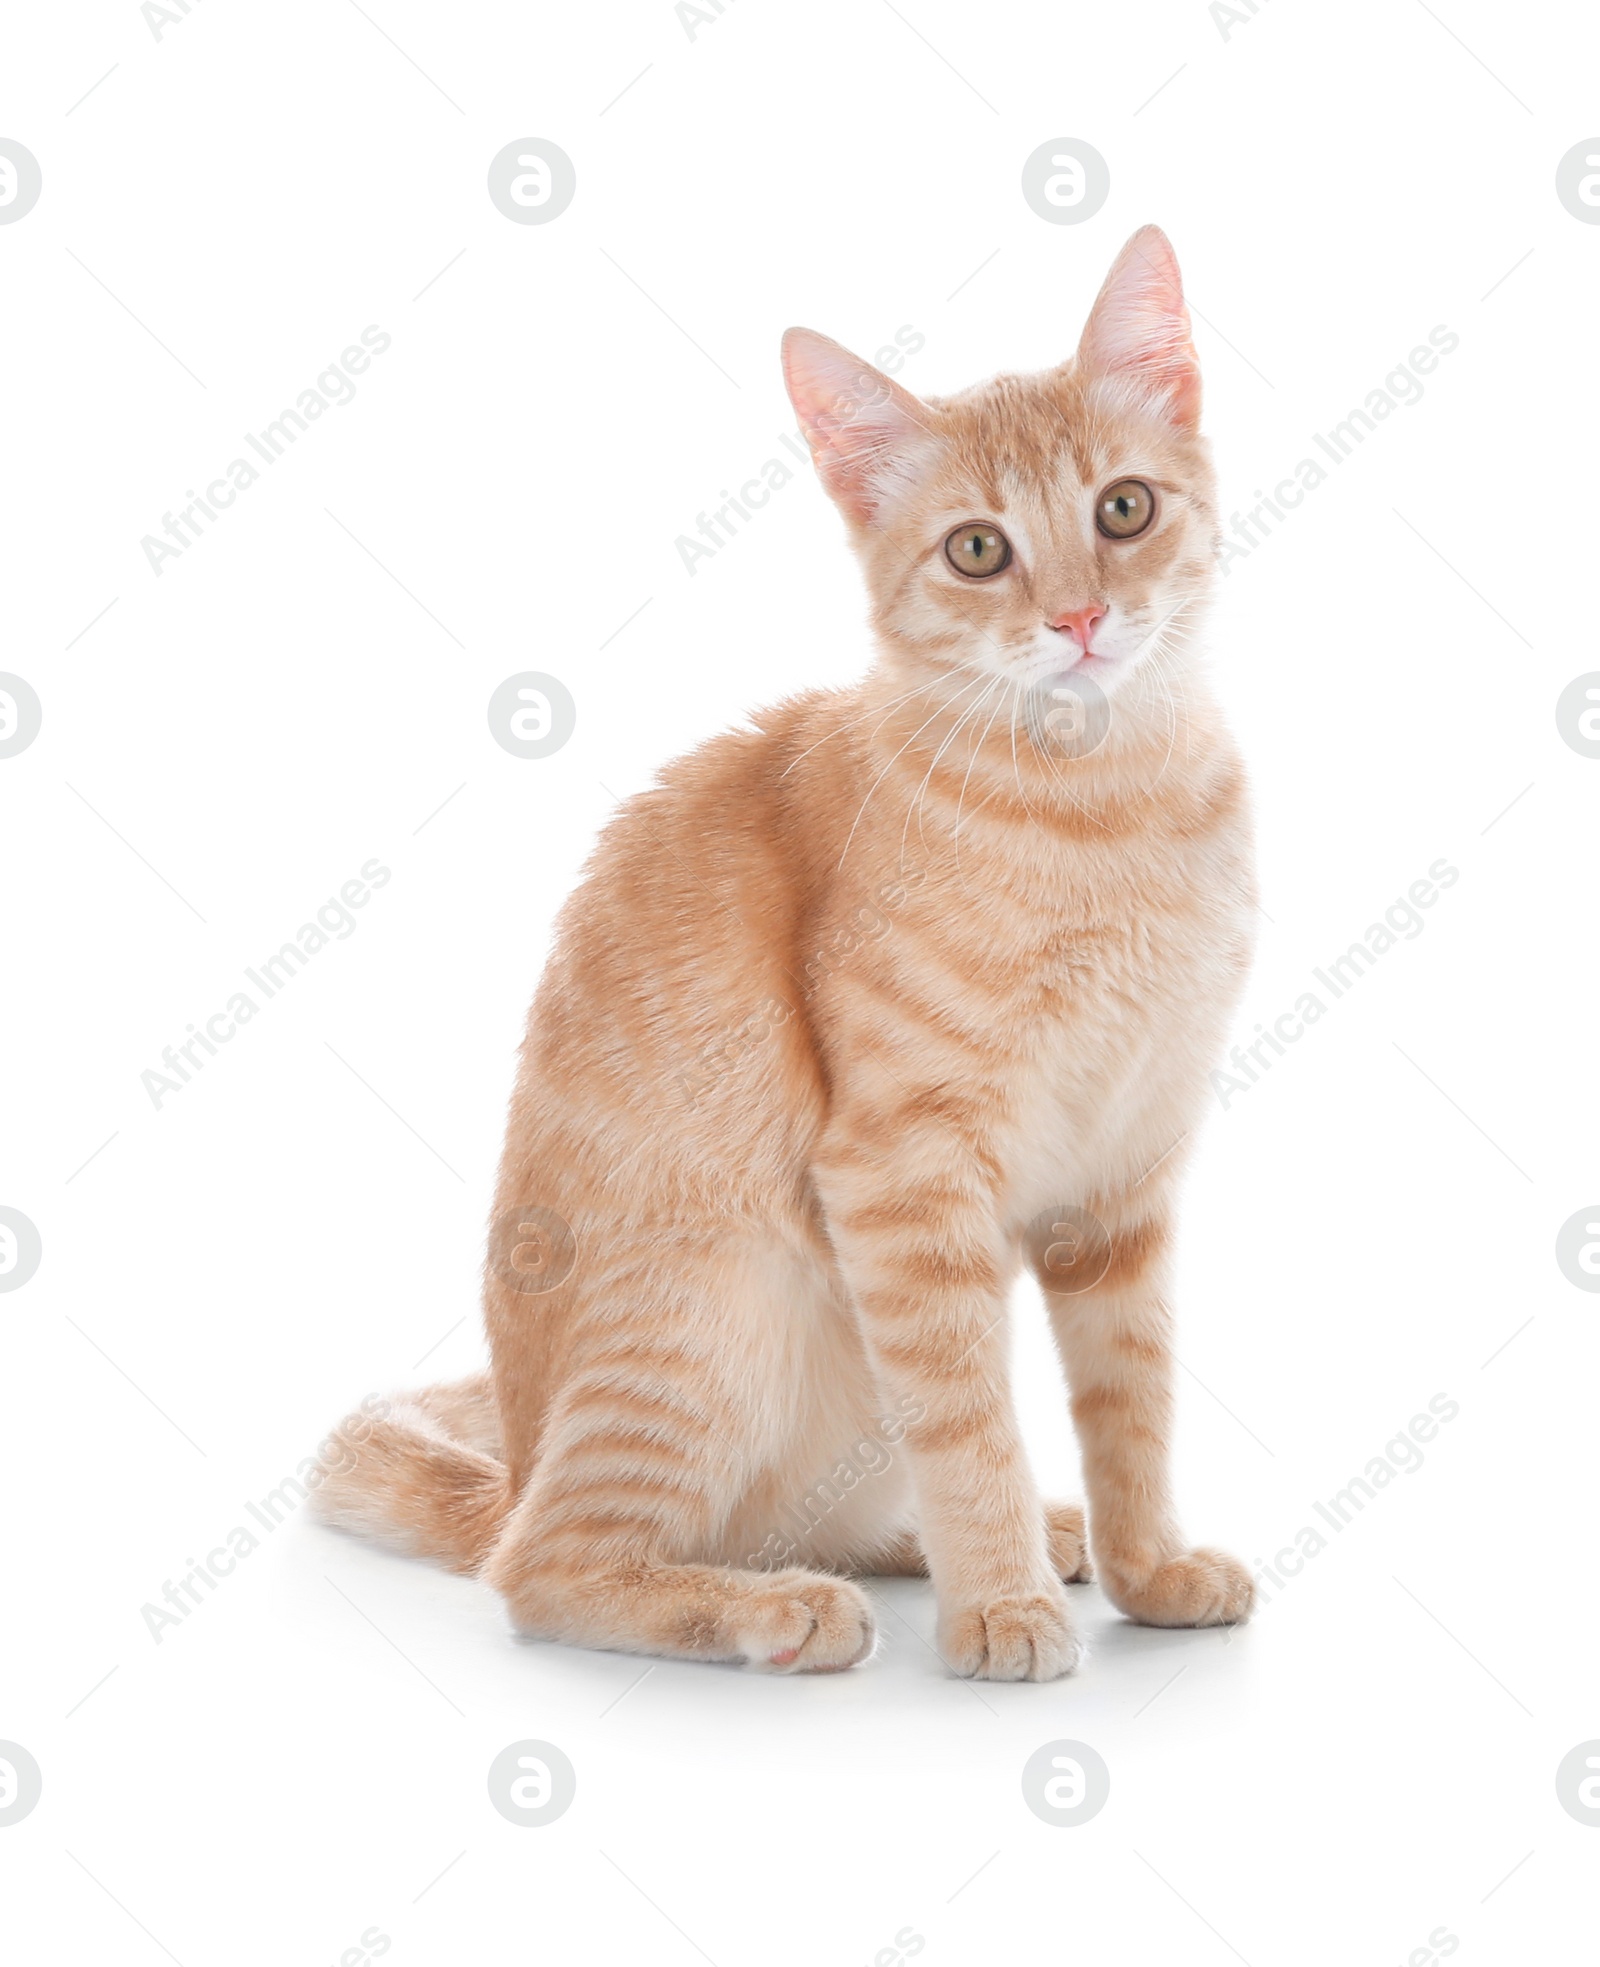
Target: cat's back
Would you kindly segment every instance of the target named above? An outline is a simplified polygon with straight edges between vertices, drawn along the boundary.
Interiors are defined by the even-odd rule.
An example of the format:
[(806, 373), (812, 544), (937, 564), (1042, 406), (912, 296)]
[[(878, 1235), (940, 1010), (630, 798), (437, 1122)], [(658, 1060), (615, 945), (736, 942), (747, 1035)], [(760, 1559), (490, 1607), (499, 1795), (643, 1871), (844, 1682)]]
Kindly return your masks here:
[(748, 726), (722, 732), (662, 768), (655, 785), (625, 801), (607, 825), (557, 923), (552, 951), (530, 1017), (525, 1060), (546, 1088), (566, 1086), (621, 1102), (667, 1085), (689, 1100), (710, 1081), (719, 1088), (773, 1031), (798, 1021), (806, 930), (826, 889), (827, 852), (853, 794), (856, 754), (832, 741), (862, 713), (853, 690), (815, 690), (791, 697), (756, 714)]

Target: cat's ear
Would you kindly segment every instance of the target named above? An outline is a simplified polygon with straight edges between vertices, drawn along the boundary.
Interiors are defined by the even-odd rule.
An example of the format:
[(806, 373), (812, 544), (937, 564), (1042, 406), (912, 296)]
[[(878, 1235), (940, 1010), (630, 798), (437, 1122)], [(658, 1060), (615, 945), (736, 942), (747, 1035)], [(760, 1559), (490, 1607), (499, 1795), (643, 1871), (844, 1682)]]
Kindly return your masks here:
[(1198, 424), (1201, 392), (1199, 370), (1177, 261), (1169, 241), (1159, 228), (1148, 224), (1130, 237), (1107, 276), (1084, 329), (1077, 356), (1079, 370), (1087, 374), (1124, 377), (1166, 398), (1173, 421), (1190, 428)]
[(782, 362), (789, 396), (825, 488), (847, 515), (863, 525), (871, 523), (882, 500), (908, 481), (931, 436), (932, 414), (913, 396), (877, 369), (826, 336), (801, 328), (790, 328), (783, 337)]

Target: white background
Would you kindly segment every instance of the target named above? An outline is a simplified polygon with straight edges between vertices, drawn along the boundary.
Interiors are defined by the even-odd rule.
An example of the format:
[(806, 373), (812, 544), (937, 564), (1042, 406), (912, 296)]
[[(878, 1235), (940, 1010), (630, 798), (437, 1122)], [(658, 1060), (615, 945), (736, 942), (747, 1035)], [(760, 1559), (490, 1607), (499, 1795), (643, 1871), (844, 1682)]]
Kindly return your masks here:
[[(380, 1928), (391, 1962), (871, 1963), (910, 1927), (925, 1961), (1405, 1962), (1445, 1927), (1467, 1963), (1574, 1958), (1600, 1838), (1558, 1805), (1556, 1763), (1599, 1731), (1593, 1550), (1596, 1304), (1557, 1269), (1556, 1231), (1596, 1198), (1593, 877), (1599, 766), (1562, 743), (1555, 699), (1598, 658), (1593, 615), (1594, 294), (1600, 235), (1557, 201), (1556, 162), (1593, 132), (1600, 35), (1577, 9), (1276, 0), (1225, 33), (1199, 0), (1114, 7), (737, 0), (691, 37), (665, 0), (573, 9), (203, 0), (157, 39), (132, 0), (14, 10), (0, 38), (0, 130), (40, 158), (43, 198), (1, 236), (7, 668), (39, 691), (43, 734), (0, 769), (5, 851), (5, 1125), (0, 1200), (39, 1225), (43, 1265), (0, 1309), (4, 1531), (0, 1730), (41, 1764), (43, 1801), (0, 1837), (0, 1942), (17, 1962), (330, 1963)], [(1460, 347), (1222, 587), (1211, 644), (1256, 788), (1266, 920), (1239, 1036), (1277, 1015), (1440, 856), (1461, 871), (1425, 921), (1248, 1093), (1212, 1113), (1187, 1192), (1181, 1285), (1181, 1496), (1192, 1533), (1270, 1559), (1437, 1394), (1459, 1417), (1243, 1630), (1176, 1635), (1126, 1626), (1091, 1587), (1073, 1592), (1094, 1650), (1078, 1677), (1049, 1686), (966, 1686), (938, 1664), (925, 1585), (884, 1585), (881, 1653), (851, 1675), (801, 1681), (512, 1642), (490, 1592), (293, 1519), (157, 1645), (141, 1613), (367, 1391), (468, 1371), (482, 1358), (474, 1287), (515, 1042), (556, 911), (606, 815), (666, 758), (788, 690), (860, 673), (863, 599), (835, 514), (803, 474), (691, 578), (673, 542), (781, 448), (780, 330), (801, 320), (869, 354), (908, 324), (926, 339), (900, 379), (930, 393), (1065, 357), (1116, 247), (1154, 219), (1185, 265), (1228, 512), (1253, 504), (1441, 323)], [(393, 880), (192, 1084), (154, 1108), (140, 1078), (374, 855)], [(155, 576), (139, 546), (372, 323), (393, 346), (199, 542)], [(550, 760), (519, 762), (489, 738), (489, 692), (527, 668), (559, 675), (578, 701), (577, 735)], [(487, 1764), (521, 1737), (555, 1741), (577, 1767), (577, 1802), (549, 1828), (513, 1827), (488, 1806)], [(1081, 1829), (1045, 1825), (1022, 1802), (1022, 1763), (1057, 1737), (1091, 1743), (1111, 1768), (1110, 1803)], [(1034, 1297), (1019, 1297), (1019, 1383), (1043, 1487), (1078, 1493), (1063, 1398)], [(1112, 172), (1106, 207), (1082, 225), (1045, 224), (1020, 196), (1022, 160), (1061, 135), (1092, 142)], [(571, 154), (578, 195), (548, 226), (510, 224), (485, 194), (488, 159), (528, 135)]]

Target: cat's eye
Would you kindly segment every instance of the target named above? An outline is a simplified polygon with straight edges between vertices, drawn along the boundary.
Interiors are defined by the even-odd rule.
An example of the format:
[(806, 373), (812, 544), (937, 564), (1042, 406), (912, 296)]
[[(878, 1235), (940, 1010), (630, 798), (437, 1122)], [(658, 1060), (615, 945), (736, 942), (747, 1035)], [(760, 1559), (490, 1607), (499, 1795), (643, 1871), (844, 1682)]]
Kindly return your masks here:
[(1096, 516), (1098, 529), (1106, 537), (1117, 540), (1131, 539), (1142, 533), (1150, 524), (1155, 512), (1155, 498), (1150, 486), (1140, 480), (1129, 478), (1115, 482), (1100, 496)]
[(944, 544), (945, 555), (951, 566), (968, 578), (984, 579), (1000, 572), (1012, 559), (1009, 541), (997, 528), (983, 524), (966, 524), (951, 531)]

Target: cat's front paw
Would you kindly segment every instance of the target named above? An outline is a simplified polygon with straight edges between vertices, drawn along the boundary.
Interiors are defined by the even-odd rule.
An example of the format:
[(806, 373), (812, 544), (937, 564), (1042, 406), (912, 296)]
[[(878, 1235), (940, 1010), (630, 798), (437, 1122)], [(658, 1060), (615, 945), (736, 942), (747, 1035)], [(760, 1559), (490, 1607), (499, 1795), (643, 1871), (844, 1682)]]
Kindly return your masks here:
[(1255, 1597), (1254, 1581), (1242, 1563), (1221, 1550), (1199, 1548), (1163, 1564), (1141, 1579), (1115, 1578), (1108, 1563), (1105, 1590), (1118, 1609), (1138, 1623), (1164, 1627), (1200, 1627), (1240, 1623), (1249, 1616)]
[(962, 1677), (1002, 1681), (1045, 1681), (1074, 1671), (1084, 1651), (1072, 1625), (1059, 1586), (1054, 1593), (1040, 1592), (1000, 1597), (982, 1605), (962, 1607), (942, 1617), (939, 1630), (939, 1651), (952, 1670)]

